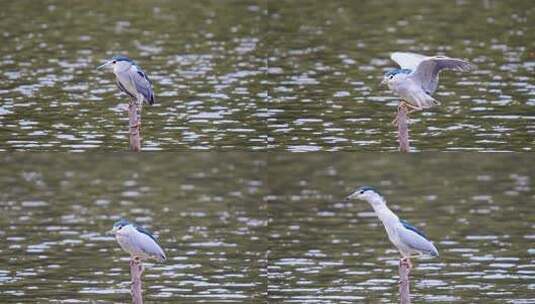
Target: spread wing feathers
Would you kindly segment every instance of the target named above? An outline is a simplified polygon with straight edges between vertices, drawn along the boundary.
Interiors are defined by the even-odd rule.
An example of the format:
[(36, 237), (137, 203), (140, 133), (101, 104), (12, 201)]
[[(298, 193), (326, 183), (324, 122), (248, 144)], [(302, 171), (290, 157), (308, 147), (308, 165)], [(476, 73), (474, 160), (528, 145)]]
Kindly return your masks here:
[(154, 104), (155, 100), (151, 82), (146, 74), (139, 68), (134, 65), (131, 69), (131, 73), (130, 73), (132, 81), (135, 86), (137, 91), (142, 94), (146, 101), (150, 104)]
[(438, 251), (434, 245), (428, 240), (422, 232), (417, 229), (404, 221), (400, 221), (406, 229), (400, 229), (399, 233), (399, 237), (401, 238), (404, 243), (412, 249), (429, 255), (435, 256), (439, 255)]
[(155, 258), (160, 261), (164, 261), (166, 258), (165, 254), (162, 249), (158, 244), (156, 240), (152, 234), (145, 229), (141, 228), (141, 231), (139, 226), (136, 226), (136, 229), (141, 233), (137, 233), (132, 236), (133, 240), (132, 241), (136, 243), (141, 249), (144, 253)]
[(391, 59), (397, 63), (402, 69), (409, 69), (413, 71), (416, 70), (417, 66), (424, 60), (429, 57), (426, 56), (414, 53), (404, 52), (395, 52), (391, 54)]
[(460, 71), (470, 71), (474, 66), (470, 63), (463, 60), (439, 56), (425, 58), (409, 76), (415, 81), (421, 84), (423, 89), (429, 94), (431, 94), (435, 92), (438, 86), (438, 76), (441, 70), (446, 69)]

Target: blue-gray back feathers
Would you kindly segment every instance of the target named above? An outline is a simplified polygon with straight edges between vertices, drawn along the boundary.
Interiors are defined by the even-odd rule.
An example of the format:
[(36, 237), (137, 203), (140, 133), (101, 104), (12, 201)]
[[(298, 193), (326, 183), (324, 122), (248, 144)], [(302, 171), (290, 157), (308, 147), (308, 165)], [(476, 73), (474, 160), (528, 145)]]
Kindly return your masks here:
[(394, 69), (385, 73), (386, 78), (387, 77), (399, 74), (409, 74), (413, 71), (409, 69)]
[(421, 236), (427, 240), (429, 240), (428, 239), (424, 232), (418, 229), (412, 225), (408, 222), (400, 219), (400, 221), (405, 228), (414, 232)]

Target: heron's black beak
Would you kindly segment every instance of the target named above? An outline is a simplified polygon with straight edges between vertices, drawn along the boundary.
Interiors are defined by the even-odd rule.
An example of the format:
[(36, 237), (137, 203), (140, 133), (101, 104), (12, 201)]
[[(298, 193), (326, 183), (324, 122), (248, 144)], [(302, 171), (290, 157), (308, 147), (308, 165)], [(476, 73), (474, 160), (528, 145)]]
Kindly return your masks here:
[(98, 70), (102, 69), (110, 65), (112, 61), (109, 61), (97, 67), (97, 71)]
[(339, 202), (341, 203), (347, 203), (352, 199), (350, 198), (352, 197), (348, 196), (346, 197)]

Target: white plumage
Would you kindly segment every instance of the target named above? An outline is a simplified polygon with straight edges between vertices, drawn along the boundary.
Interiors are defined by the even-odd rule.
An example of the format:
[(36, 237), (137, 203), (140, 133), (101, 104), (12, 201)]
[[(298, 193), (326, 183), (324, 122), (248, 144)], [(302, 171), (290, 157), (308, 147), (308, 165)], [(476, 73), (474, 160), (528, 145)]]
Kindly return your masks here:
[(122, 220), (114, 224), (112, 231), (115, 235), (117, 241), (122, 249), (128, 253), (134, 258), (145, 260), (148, 259), (153, 259), (159, 262), (165, 262), (166, 256), (162, 248), (160, 247), (155, 238), (149, 231), (129, 222), (125, 220)]
[(372, 207), (376, 214), (383, 224), (386, 230), (389, 239), (400, 252), (403, 257), (408, 259), (411, 255), (422, 255), (439, 256), (438, 251), (431, 241), (429, 241), (421, 231), (412, 226), (407, 222), (402, 220), (388, 208), (384, 199), (376, 190), (370, 187), (362, 187), (350, 195), (347, 199), (357, 199), (366, 200)]

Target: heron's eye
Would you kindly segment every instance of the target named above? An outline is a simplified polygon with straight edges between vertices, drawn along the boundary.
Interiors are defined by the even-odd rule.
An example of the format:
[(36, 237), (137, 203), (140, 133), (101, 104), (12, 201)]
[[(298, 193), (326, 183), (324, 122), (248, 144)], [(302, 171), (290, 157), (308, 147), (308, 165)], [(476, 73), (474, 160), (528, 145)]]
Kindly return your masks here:
[(115, 60), (111, 63), (115, 64), (117, 62)]
[(362, 190), (361, 189), (360, 194), (363, 194), (364, 192), (364, 190)]
[(393, 77), (395, 76), (391, 75), (390, 74), (389, 79), (393, 79)]

